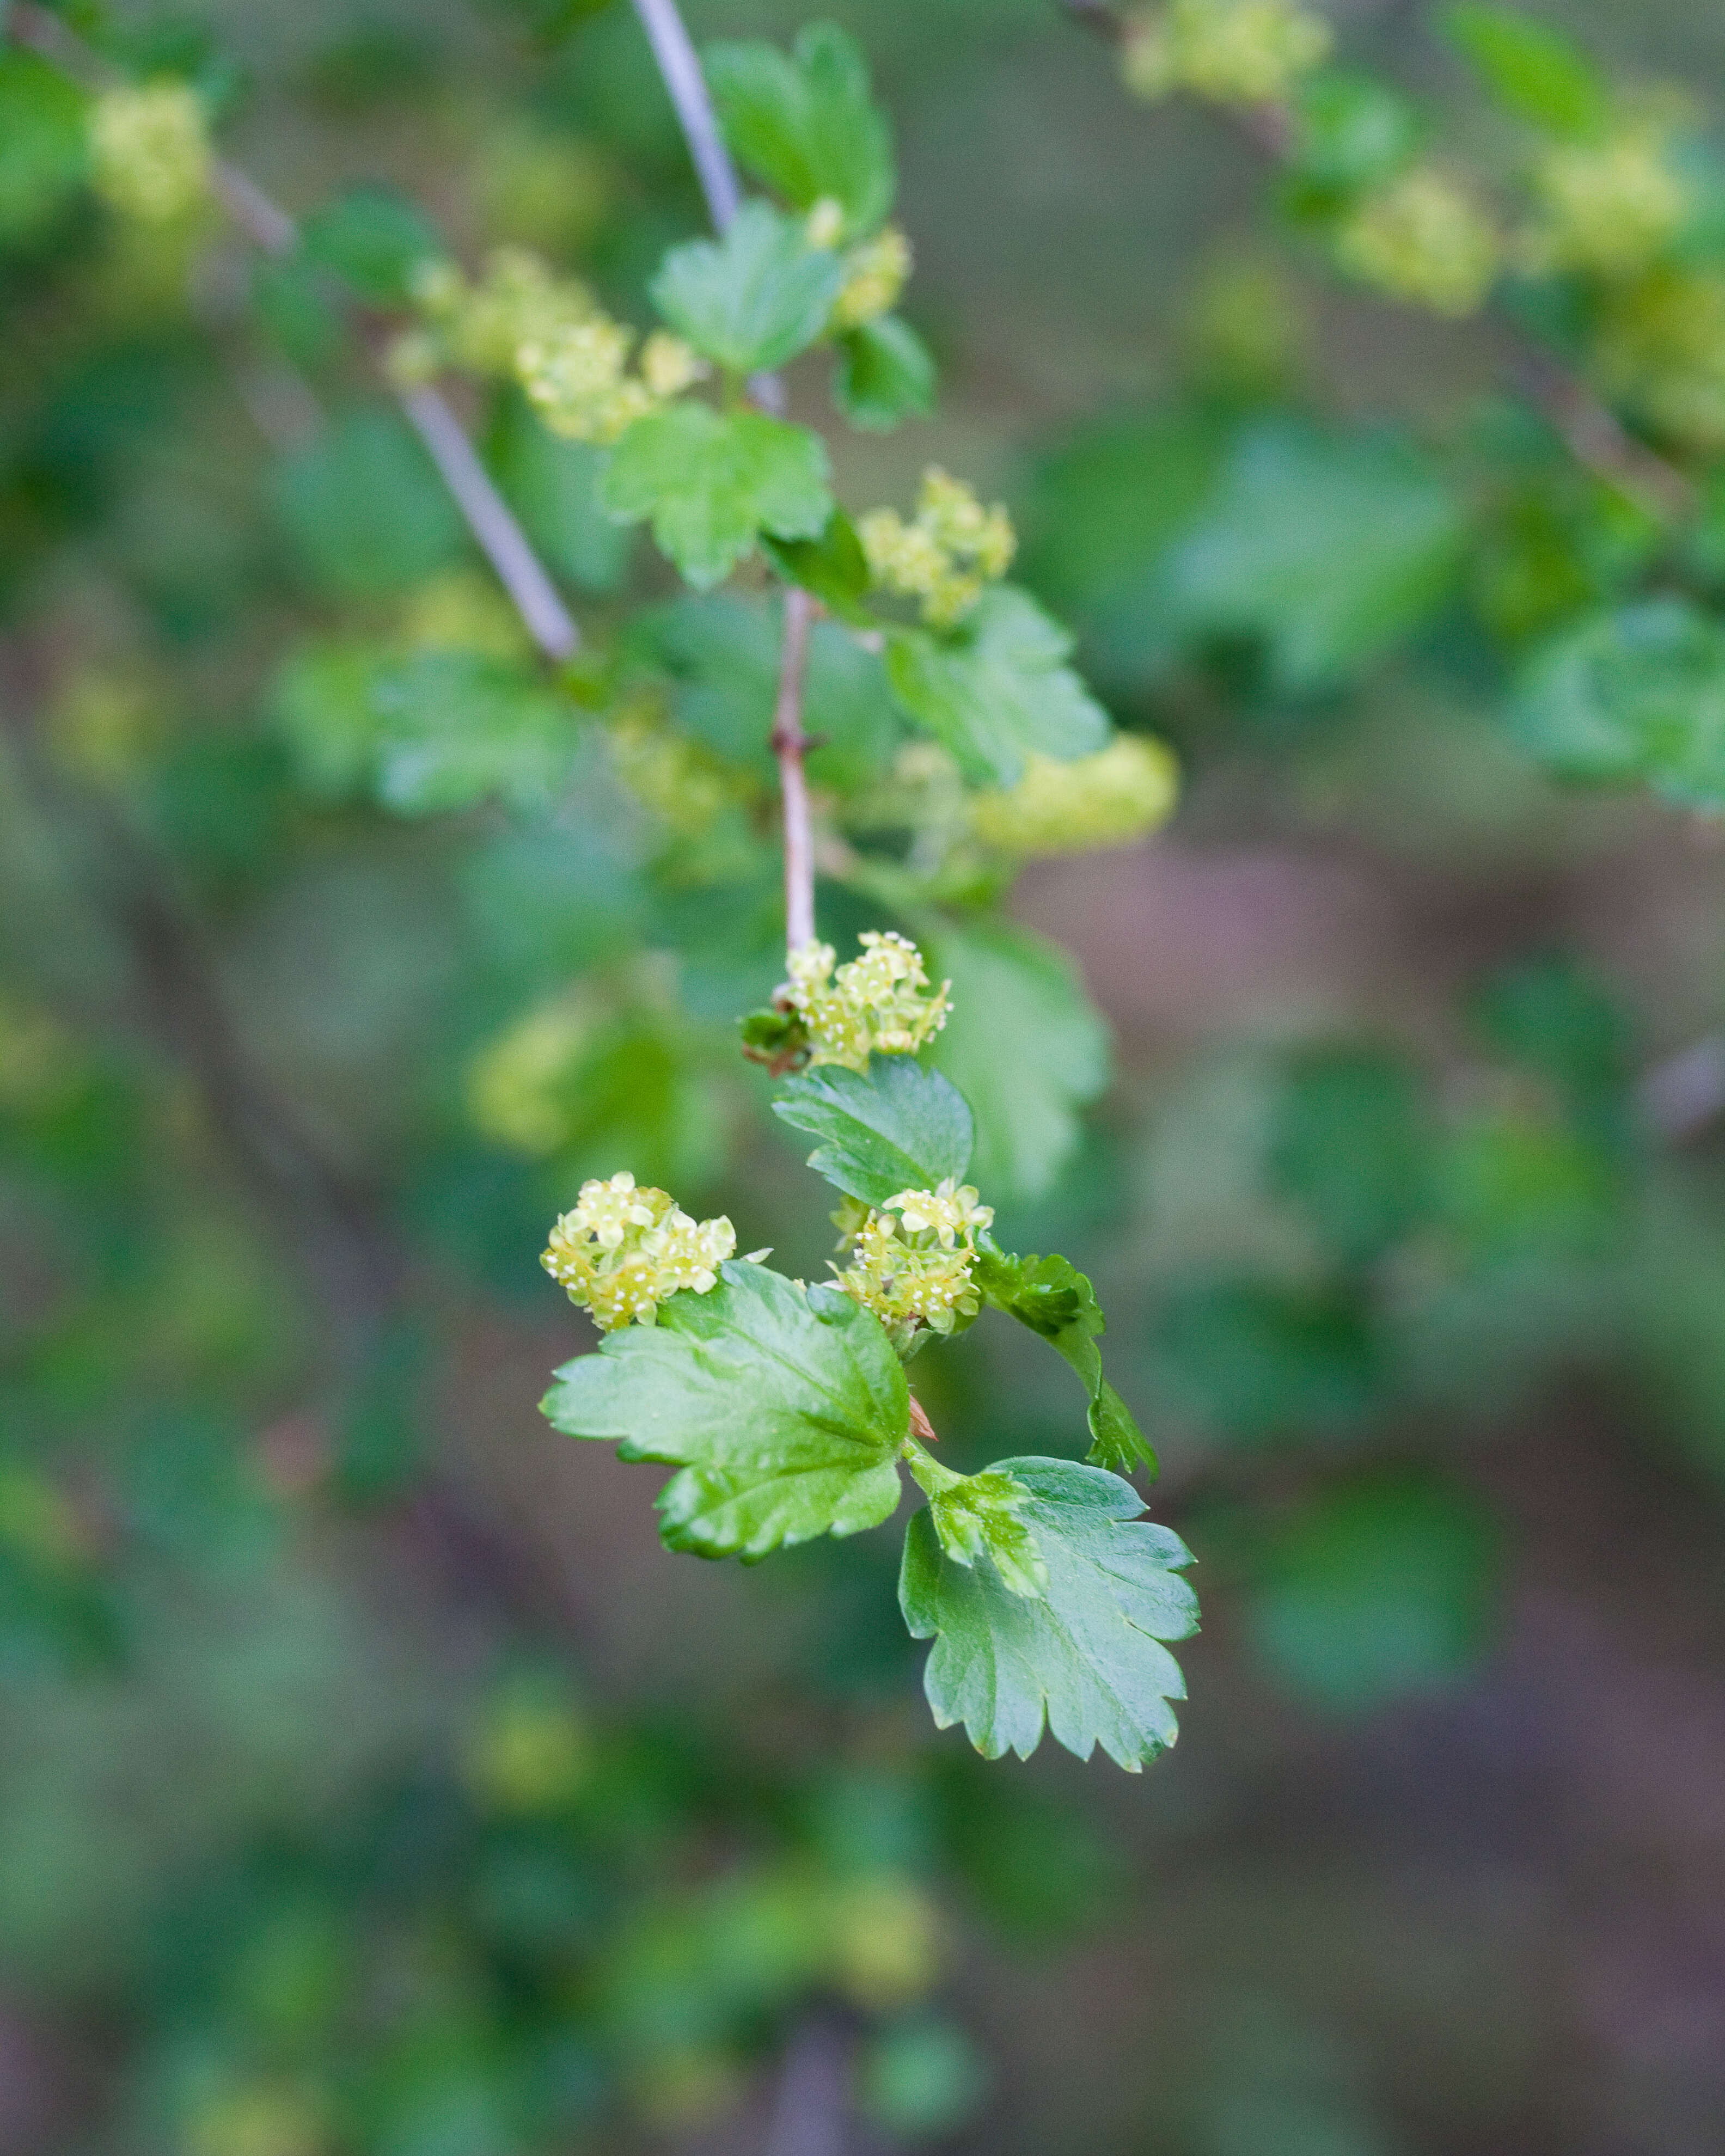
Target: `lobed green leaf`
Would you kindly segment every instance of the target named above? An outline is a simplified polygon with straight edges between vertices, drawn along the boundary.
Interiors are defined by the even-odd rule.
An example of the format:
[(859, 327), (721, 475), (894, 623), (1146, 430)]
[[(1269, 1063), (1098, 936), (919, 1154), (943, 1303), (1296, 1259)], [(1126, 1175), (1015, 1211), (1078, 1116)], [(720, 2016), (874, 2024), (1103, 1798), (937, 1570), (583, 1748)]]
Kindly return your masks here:
[(1538, 650), (1524, 668), (1510, 711), (1511, 730), (1519, 746), (1559, 778), (1595, 782), (1645, 780), (1668, 799), (1706, 810), (1725, 805), (1725, 629), (1686, 598), (1661, 598), (1638, 602), (1591, 618), (1558, 635)]
[(1087, 1759), (1097, 1744), (1122, 1767), (1135, 1772), (1175, 1741), (1178, 1726), (1170, 1702), (1184, 1697), (1183, 1678), (1162, 1641), (1187, 1637), (1197, 1629), (1197, 1599), (1177, 1572), (1192, 1558), (1173, 1532), (1140, 1519), (1144, 1504), (1130, 1484), (1091, 1466), (1030, 1456), (999, 1462), (986, 1471), (1027, 1486), (1030, 1499), (1014, 1515), (1034, 1537), (1048, 1574), (1045, 1592), (1034, 1599), (1012, 1591), (985, 1548), (964, 1564), (944, 1549), (928, 1510), (919, 1512), (909, 1524), (901, 1578), (901, 1605), (913, 1637), (935, 1640), (925, 1671), (925, 1690), (939, 1727), (963, 1722), (975, 1748), (991, 1759), (1011, 1750), (1027, 1758), (1047, 1729), (1064, 1748)]
[(1108, 1035), (1105, 1023), (1088, 1000), (1072, 962), (1060, 948), (1014, 925), (977, 923), (928, 937), (931, 968), (952, 981), (952, 1015), (930, 1049), (930, 1060), (953, 1081), (971, 1107), (977, 1127), (971, 1177), (993, 1200), (1037, 1197), (1050, 1188), (1079, 1140), (1078, 1108), (1103, 1091), (1108, 1074)]
[(911, 629), (894, 633), (888, 647), (888, 678), (903, 709), (948, 747), (972, 780), (1005, 787), (1017, 783), (1030, 750), (1065, 760), (1101, 750), (1111, 732), (1107, 716), (1067, 663), (1073, 641), (1023, 590), (999, 585), (984, 593), (957, 632), (947, 637)]
[(775, 1114), (789, 1125), (823, 1140), (807, 1163), (837, 1188), (875, 1207), (906, 1189), (932, 1189), (943, 1178), (962, 1179), (969, 1164), (975, 1131), (970, 1109), (959, 1091), (939, 1073), (922, 1068), (912, 1055), (876, 1055), (865, 1075), (839, 1065), (824, 1065), (791, 1080), (773, 1104)]
[(749, 1562), (826, 1532), (844, 1537), (882, 1523), (896, 1507), (901, 1486), (896, 1459), (909, 1426), (909, 1395), (902, 1367), (876, 1317), (835, 1289), (803, 1289), (762, 1265), (730, 1261), (712, 1291), (673, 1296), (653, 1327), (632, 1326), (608, 1336), (598, 1353), (579, 1357), (560, 1369), (542, 1409), (556, 1428), (572, 1436), (619, 1440), (621, 1458), (676, 1462), (681, 1469), (659, 1496), (662, 1537), (667, 1547), (712, 1558), (737, 1555)]
[(1303, 423), (1273, 419), (1250, 427), (1237, 441), (1207, 510), (1169, 556), (1163, 571), (1168, 606), (1188, 639), (1245, 638), (1261, 642), (1273, 685), (1289, 695), (1332, 690), (1414, 628), (1445, 598), (1454, 582), (1465, 534), (1459, 504), (1434, 468), (1412, 445), (1391, 433), (1332, 434)]
[(1034, 1534), (1020, 1515), (1033, 1499), (1029, 1487), (1010, 1475), (993, 1469), (973, 1476), (955, 1477), (948, 1486), (931, 1493), (927, 1513), (945, 1556), (969, 1568), (983, 1557), (990, 1561), (1008, 1593), (1032, 1599), (1046, 1592), (1049, 1571)]
[(1090, 1464), (1125, 1475), (1139, 1466), (1156, 1467), (1156, 1455), (1122, 1399), (1106, 1380), (1096, 1340), (1106, 1326), (1091, 1281), (1060, 1255), (1023, 1257), (988, 1250), (979, 1256), (973, 1276), (985, 1300), (1047, 1341), (1078, 1374), (1089, 1398)]
[(846, 213), (847, 237), (860, 237), (875, 228), (891, 210), (896, 184), (890, 126), (873, 100), (867, 62), (854, 40), (832, 23), (812, 23), (800, 32), (789, 55), (766, 43), (716, 43), (703, 51), (704, 69), (729, 146), (742, 165), (796, 208), (805, 211), (824, 198), (837, 200)]
[(934, 360), (920, 336), (901, 316), (889, 312), (845, 333), (838, 341), (838, 360), (833, 376), (833, 397), (838, 408), (853, 426), (867, 432), (889, 432), (906, 418), (927, 416), (932, 406), (937, 376)]
[(719, 239), (693, 241), (670, 250), (651, 288), (654, 301), (666, 321), (700, 352), (728, 370), (744, 375), (782, 366), (822, 336), (845, 275), (840, 258), (830, 249), (811, 247), (802, 225), (759, 201), (744, 203)]
[(601, 485), (607, 512), (621, 523), (649, 519), (656, 543), (691, 584), (704, 590), (719, 583), (751, 551), (761, 532), (791, 539), (815, 537), (824, 529), (833, 509), (826, 449), (814, 433), (754, 411), (721, 414), (701, 403), (685, 402), (634, 422), (614, 447)]

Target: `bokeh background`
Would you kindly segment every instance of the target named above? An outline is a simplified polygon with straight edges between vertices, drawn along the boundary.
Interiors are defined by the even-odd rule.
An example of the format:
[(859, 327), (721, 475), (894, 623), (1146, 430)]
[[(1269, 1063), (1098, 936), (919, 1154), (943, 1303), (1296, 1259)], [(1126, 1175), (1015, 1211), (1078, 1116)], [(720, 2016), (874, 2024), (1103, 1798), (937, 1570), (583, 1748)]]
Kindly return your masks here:
[[(348, 634), (507, 644), (479, 563), (316, 280), (255, 273), (220, 234), (126, 235), (0, 148), (0, 2151), (135, 2156), (537, 2156), (587, 2148), (815, 2155), (923, 2146), (1042, 2156), (1713, 2156), (1725, 2129), (1725, 1186), (1708, 1122), (1725, 968), (1719, 826), (1638, 795), (1563, 792), (1505, 737), (1502, 645), (1645, 567), (1632, 517), (1578, 500), (1505, 405), (1502, 338), (1346, 292), (1274, 230), (1268, 171), (1219, 117), (1125, 99), (1105, 46), (1034, 0), (832, 0), (870, 53), (898, 130), (916, 320), (942, 362), (938, 418), (836, 449), (847, 499), (905, 501), (934, 459), (1014, 505), (1026, 582), (1068, 619), (1116, 716), (1174, 740), (1188, 772), (1179, 815), (1153, 842), (1029, 870), (1011, 910), (1070, 949), (1113, 1034), (1113, 1080), (1073, 1138), (1048, 1102), (1045, 1187), (1002, 1204), (1003, 1240), (1072, 1254), (1111, 1312), (1110, 1368), (1163, 1452), (1155, 1509), (1194, 1544), (1204, 1610), (1179, 1748), (1140, 1779), (1055, 1752), (989, 1767), (928, 1725), (886, 1532), (741, 1569), (661, 1553), (644, 1470), (551, 1435), (534, 1404), (587, 1327), (536, 1267), (545, 1225), (583, 1174), (628, 1163), (814, 1269), (825, 1226), (730, 1024), (773, 980), (772, 896), (729, 911), (649, 885), (638, 825), (601, 802), (537, 825), (494, 808), (405, 823), (308, 782), (292, 665)], [(139, 63), (191, 70), (221, 102), (231, 152), (298, 212), (390, 187), (469, 262), (500, 239), (540, 246), (638, 321), (657, 255), (701, 210), (630, 10), (566, 23), (553, 0), (231, 0), (173, 14), (119, 11)], [(593, 511), (580, 457), (547, 466), (515, 409), (468, 408), (581, 613), (600, 628), (665, 581)], [(1069, 1381), (983, 1325), (919, 1383), (957, 1463), (1070, 1447)], [(1702, 0), (1546, 7), (1626, 77), (1725, 85), (1725, 17)], [(1341, 50), (1430, 100), (1455, 143), (1491, 153), (1490, 126), (1420, 8), (1337, 3)], [(1281, 443), (1281, 545), (1226, 478), (1245, 437)], [(697, 34), (788, 34), (798, 9), (691, 0)], [(1198, 533), (1228, 606), (1170, 598), (1166, 561)], [(870, 917), (825, 889), (829, 932)]]

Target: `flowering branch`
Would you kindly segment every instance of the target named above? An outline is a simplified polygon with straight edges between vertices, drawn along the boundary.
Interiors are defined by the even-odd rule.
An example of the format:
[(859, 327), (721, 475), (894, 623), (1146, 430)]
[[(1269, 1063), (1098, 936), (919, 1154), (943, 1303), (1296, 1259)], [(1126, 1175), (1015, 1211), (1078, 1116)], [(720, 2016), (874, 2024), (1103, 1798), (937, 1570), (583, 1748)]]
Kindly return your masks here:
[[(1681, 517), (1695, 507), (1694, 489), (1684, 474), (1625, 429), (1604, 403), (1547, 351), (1530, 341), (1518, 326), (1498, 316), (1513, 346), (1513, 371), (1522, 392), (1539, 411), (1581, 467), (1661, 519)], [(1278, 162), (1288, 157), (1295, 146), (1291, 110), (1283, 103), (1267, 101), (1231, 107), (1230, 116), (1260, 153)], [(1117, 46), (1127, 36), (1127, 24), (1112, 0), (1057, 0), (1067, 18)]]
[[(418, 388), (396, 392), (404, 412), (419, 434), (478, 545), (483, 550), (537, 647), (553, 662), (567, 660), (579, 646), (580, 631), (516, 521), (474, 451), (451, 408), (435, 388)], [(234, 225), (264, 253), (279, 258), (295, 253), (301, 242), (298, 223), (243, 172), (223, 159), (215, 159), (210, 167), (213, 189)], [(80, 80), (101, 83), (108, 70), (59, 21), (33, 5), (15, 6), (6, 26), (10, 35)]]
[[(802, 726), (803, 691), (814, 602), (799, 587), (787, 586), (780, 669), (770, 742), (778, 762), (783, 809), (788, 948), (795, 950), (814, 938), (814, 848), (804, 759), (809, 744)], [(696, 54), (675, 0), (634, 0), (678, 117), (716, 228), (722, 234), (737, 212), (741, 193)], [(752, 402), (769, 413), (782, 413), (787, 406), (783, 384), (774, 373), (752, 377), (749, 386)]]

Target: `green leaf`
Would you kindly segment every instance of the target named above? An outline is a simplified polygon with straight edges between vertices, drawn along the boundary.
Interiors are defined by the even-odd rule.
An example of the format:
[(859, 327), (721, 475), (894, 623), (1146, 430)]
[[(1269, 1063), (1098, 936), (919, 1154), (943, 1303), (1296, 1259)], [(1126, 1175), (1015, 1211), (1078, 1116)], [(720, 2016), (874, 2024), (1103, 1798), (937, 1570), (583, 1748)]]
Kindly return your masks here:
[(1029, 1486), (999, 1469), (969, 1476), (952, 1476), (930, 1493), (927, 1514), (944, 1554), (962, 1567), (973, 1568), (979, 1558), (988, 1558), (1009, 1594), (1030, 1598), (1042, 1595), (1049, 1583), (1048, 1568), (1031, 1530), (1020, 1515), (1034, 1498)]
[(985, 1300), (1049, 1342), (1077, 1373), (1089, 1398), (1090, 1464), (1125, 1475), (1141, 1466), (1156, 1468), (1155, 1455), (1120, 1394), (1106, 1382), (1096, 1340), (1106, 1326), (1091, 1281), (1061, 1255), (1019, 1257), (991, 1250), (979, 1256), (973, 1276)]
[(286, 659), (272, 684), (270, 699), (270, 718), (290, 750), (300, 783), (313, 794), (329, 799), (348, 798), (367, 789), (373, 774), (379, 727), (372, 694), (374, 681), (388, 655), (378, 644), (362, 640), (320, 641), (303, 647)]
[(908, 1429), (908, 1392), (902, 1368), (877, 1319), (836, 1290), (809, 1291), (759, 1265), (727, 1262), (713, 1291), (673, 1296), (652, 1327), (632, 1326), (608, 1336), (598, 1352), (565, 1364), (542, 1408), (555, 1427), (572, 1436), (619, 1440), (621, 1458), (675, 1462), (681, 1469), (660, 1494), (661, 1536), (668, 1547), (713, 1558), (737, 1554), (749, 1562), (826, 1532), (845, 1537), (882, 1523), (896, 1508), (901, 1488), (896, 1459)]
[(867, 62), (854, 41), (834, 23), (812, 23), (800, 32), (789, 56), (766, 43), (715, 43), (703, 51), (704, 69), (727, 141), (738, 162), (796, 208), (806, 211), (824, 198), (837, 200), (846, 212), (847, 237), (856, 239), (875, 228), (891, 210), (896, 184), (890, 126), (872, 99)]
[(1393, 1470), (1365, 1475), (1306, 1501), (1271, 1530), (1245, 1607), (1260, 1650), (1292, 1689), (1338, 1711), (1363, 1711), (1394, 1697), (1438, 1688), (1466, 1673), (1491, 1638), (1501, 1599), (1502, 1535), (1493, 1517), (1471, 1493), (1425, 1474)]
[[(705, 598), (686, 598), (637, 620), (638, 642), (676, 683), (675, 710), (678, 721), (718, 756), (770, 780), (775, 775), (769, 739), (780, 660), (782, 613), (778, 606), (729, 593)], [(847, 789), (866, 783), (884, 772), (901, 739), (901, 726), (886, 685), (881, 660), (837, 624), (817, 622), (809, 639), (804, 688), (804, 725), (822, 743), (807, 757), (809, 775), (821, 784)]]
[(927, 416), (932, 408), (937, 379), (936, 362), (920, 336), (900, 316), (886, 313), (845, 333), (838, 341), (838, 358), (833, 377), (834, 403), (852, 425), (864, 431), (889, 432), (907, 418)]
[(1108, 1081), (1108, 1038), (1105, 1023), (1087, 1000), (1070, 960), (1058, 947), (1014, 926), (991, 922), (931, 935), (932, 972), (952, 980), (952, 1015), (932, 1046), (930, 1060), (949, 1076), (972, 1108), (978, 1133), (970, 1176), (991, 1201), (1037, 1197), (1048, 1190), (1078, 1142), (1078, 1107), (1098, 1096)]
[(821, 336), (845, 276), (843, 262), (832, 249), (811, 248), (802, 224), (758, 201), (743, 203), (720, 239), (693, 241), (670, 250), (650, 290), (661, 316), (695, 347), (722, 367), (742, 375), (782, 366)]
[(307, 259), (340, 275), (362, 298), (382, 305), (399, 305), (408, 299), (415, 268), (444, 252), (438, 234), (413, 203), (388, 187), (358, 186), (313, 213), (302, 229), (303, 249)]
[(837, 1065), (824, 1065), (791, 1080), (773, 1105), (775, 1114), (792, 1127), (823, 1140), (807, 1163), (839, 1189), (875, 1207), (906, 1189), (933, 1189), (942, 1178), (963, 1179), (969, 1163), (973, 1140), (973, 1118), (962, 1095), (938, 1072), (923, 1070), (911, 1055), (875, 1055), (866, 1075)]
[(1579, 139), (1598, 134), (1608, 120), (1610, 100), (1607, 85), (1588, 56), (1563, 32), (1513, 10), (1483, 5), (1461, 5), (1448, 9), (1443, 24), (1450, 42), (1471, 64), (1502, 106), (1513, 116), (1563, 139)]
[(1407, 1232), (1425, 1210), (1429, 1196), (1430, 1143), (1416, 1087), (1404, 1065), (1381, 1053), (1343, 1048), (1315, 1050), (1295, 1059), (1276, 1104), (1270, 1157), (1271, 1176), (1280, 1191), (1301, 1206), (1326, 1247), (1347, 1265), (1368, 1264)]
[(313, 442), (281, 463), (275, 477), (276, 509), (314, 581), (338, 597), (372, 598), (403, 590), (445, 567), (462, 551), (465, 535), (459, 515), (422, 446), (403, 421), (387, 411), (361, 408), (334, 419)]
[(601, 487), (607, 512), (623, 523), (650, 518), (655, 542), (691, 583), (703, 590), (720, 582), (752, 547), (761, 531), (787, 538), (815, 538), (824, 528), (833, 509), (825, 445), (809, 430), (753, 412), (721, 415), (704, 404), (687, 401), (635, 422), (614, 449)]
[(1206, 514), (1171, 553), (1164, 575), (1173, 618), (1191, 639), (1245, 638), (1262, 642), (1272, 684), (1284, 693), (1307, 694), (1335, 688), (1429, 617), (1452, 587), (1464, 532), (1459, 508), (1446, 485), (1421, 454), (1398, 436), (1384, 433), (1328, 434), (1303, 422), (1275, 419), (1254, 425), (1240, 438)]
[(376, 788), (380, 803), (400, 814), (418, 816), (462, 808), (493, 796), (521, 809), (546, 808), (568, 780), (580, 743), (575, 713), (519, 667), (476, 653), (432, 651), (380, 669), (371, 685), (370, 701), (378, 726)]
[(1559, 778), (1600, 783), (1643, 778), (1666, 798), (1707, 810), (1725, 805), (1725, 629), (1687, 599), (1663, 598), (1642, 601), (1590, 619), (1558, 635), (1534, 654), (1522, 672), (1510, 710), (1511, 734), (1522, 749)]
[(936, 1639), (925, 1672), (925, 1689), (939, 1727), (963, 1721), (975, 1748), (991, 1758), (1012, 1749), (1025, 1758), (1038, 1747), (1045, 1724), (1056, 1741), (1083, 1759), (1098, 1745), (1122, 1767), (1134, 1772), (1174, 1742), (1178, 1727), (1169, 1702), (1184, 1697), (1183, 1679), (1161, 1640), (1185, 1638), (1197, 1629), (1197, 1604), (1190, 1587), (1176, 1575), (1191, 1555), (1171, 1531), (1140, 1520), (1144, 1504), (1131, 1485), (1095, 1467), (1030, 1456), (999, 1462), (987, 1471), (1026, 1485), (1032, 1497), (1017, 1516), (1034, 1536), (1049, 1573), (1045, 1593), (1034, 1599), (1010, 1592), (986, 1552), (965, 1566), (946, 1553), (927, 1509), (913, 1517), (906, 1537), (900, 1601), (912, 1636)]
[(807, 589), (843, 619), (865, 625), (874, 619), (866, 604), (870, 586), (869, 567), (855, 529), (842, 510), (835, 508), (823, 531), (815, 538), (798, 540), (762, 539), (763, 550), (786, 579)]
[(1361, 192), (1385, 182), (1413, 157), (1420, 133), (1418, 113), (1409, 101), (1374, 76), (1324, 69), (1303, 79), (1297, 94), (1295, 142), (1285, 184), (1289, 206), (1296, 215), (1335, 214)]
[(603, 509), (599, 485), (606, 462), (604, 453), (593, 445), (557, 435), (540, 423), (520, 393), (511, 391), (501, 402), (486, 441), (486, 459), (502, 494), (549, 567), (583, 590), (600, 593), (614, 592), (624, 576), (631, 543), (629, 536)]
[(51, 219), (84, 179), (90, 162), (85, 128), (87, 93), (35, 54), (13, 49), (0, 53), (0, 244), (25, 239)]
[(957, 634), (940, 637), (922, 630), (900, 630), (889, 639), (888, 677), (901, 706), (953, 752), (969, 779), (1004, 787), (1018, 782), (1029, 750), (1068, 761), (1103, 747), (1111, 730), (1107, 716), (1066, 663), (1073, 641), (1023, 590), (999, 585), (985, 593)]

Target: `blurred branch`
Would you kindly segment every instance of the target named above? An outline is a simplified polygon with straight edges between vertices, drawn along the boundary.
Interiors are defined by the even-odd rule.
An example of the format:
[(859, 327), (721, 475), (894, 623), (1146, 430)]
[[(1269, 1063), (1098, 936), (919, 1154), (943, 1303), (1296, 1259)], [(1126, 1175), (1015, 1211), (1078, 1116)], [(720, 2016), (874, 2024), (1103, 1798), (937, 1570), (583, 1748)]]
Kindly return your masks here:
[[(736, 216), (742, 198), (739, 185), (695, 49), (675, 0), (634, 0), (680, 126), (716, 230), (722, 235)], [(764, 372), (751, 377), (749, 388), (753, 402), (768, 412), (781, 415), (787, 407), (783, 385), (777, 375)]]
[[(1685, 474), (1629, 431), (1596, 394), (1547, 350), (1532, 342), (1519, 326), (1494, 310), (1495, 319), (1512, 341), (1513, 376), (1523, 394), (1548, 423), (1579, 465), (1662, 521), (1683, 517), (1695, 507), (1695, 490)], [(1271, 103), (1230, 109), (1230, 116), (1258, 151), (1276, 162), (1286, 159), (1294, 149), (1293, 117), (1288, 106)], [(1111, 0), (1056, 0), (1062, 12), (1076, 23), (1117, 46), (1125, 35), (1126, 20)]]
[[(553, 663), (567, 660), (580, 645), (580, 631), (516, 521), (477, 457), (449, 406), (439, 391), (429, 387), (394, 391), (407, 416), (424, 443), (478, 545), (484, 552), (538, 649)], [(301, 238), (296, 222), (244, 172), (223, 159), (212, 166), (213, 188), (234, 224), (262, 251), (279, 259), (297, 251)], [(22, 0), (4, 19), (5, 34), (90, 85), (100, 88), (116, 79), (103, 61), (47, 11)]]
[[(770, 740), (779, 768), (783, 808), (787, 948), (796, 949), (814, 937), (814, 852), (805, 762), (809, 742), (802, 726), (803, 694), (814, 603), (801, 588), (787, 584), (780, 669)], [(722, 235), (737, 213), (740, 189), (692, 42), (674, 0), (634, 0), (684, 133), (716, 229)], [(783, 384), (777, 375), (764, 373), (751, 377), (752, 400), (768, 412), (781, 415), (788, 406)]]
[(809, 634), (815, 603), (802, 587), (786, 587), (779, 676), (770, 744), (778, 762), (783, 807), (787, 946), (793, 952), (814, 940), (815, 932), (814, 851), (805, 761), (809, 741), (803, 727), (803, 702)]
[(1712, 1034), (1651, 1066), (1643, 1075), (1636, 1089), (1639, 1105), (1646, 1121), (1666, 1141), (1678, 1144), (1697, 1137), (1725, 1111), (1725, 1035)]
[(715, 228), (722, 234), (734, 218), (740, 204), (740, 188), (720, 131), (696, 50), (674, 0), (634, 0), (634, 5), (681, 126)]
[(418, 387), (399, 391), (401, 407), (419, 435), (480, 545), (485, 551), (534, 641), (548, 658), (559, 661), (570, 658), (579, 644), (579, 631), (518, 524), (503, 501), (444, 398), (434, 388)]
[(850, 2045), (839, 2026), (824, 2016), (811, 2015), (800, 2025), (786, 2051), (762, 2156), (844, 2156), (849, 2138), (846, 2124), (851, 2064)]

